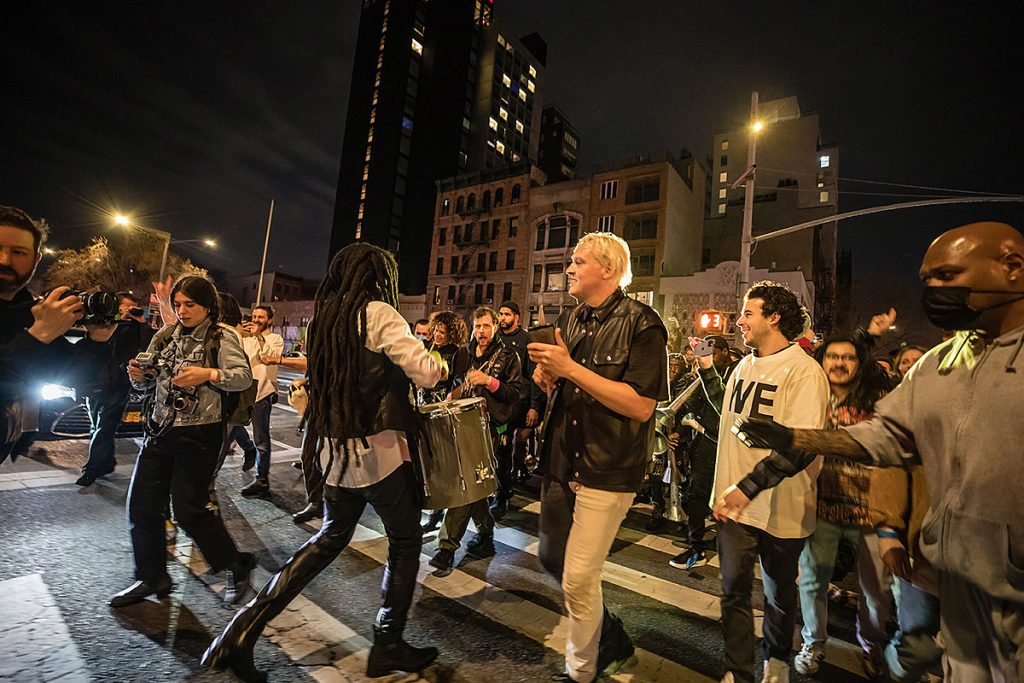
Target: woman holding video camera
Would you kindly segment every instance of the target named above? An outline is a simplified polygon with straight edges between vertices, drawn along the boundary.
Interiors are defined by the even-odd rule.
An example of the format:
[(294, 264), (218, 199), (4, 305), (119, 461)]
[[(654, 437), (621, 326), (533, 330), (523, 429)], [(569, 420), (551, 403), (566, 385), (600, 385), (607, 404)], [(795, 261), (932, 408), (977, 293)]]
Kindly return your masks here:
[(174, 285), (170, 297), (178, 322), (164, 327), (154, 337), (146, 353), (129, 362), (127, 371), (136, 389), (152, 392), (147, 401), (148, 438), (138, 457), (128, 495), (128, 515), (136, 568), (134, 584), (111, 598), (111, 606), (120, 607), (140, 602), (153, 594), (162, 599), (171, 591), (171, 581), (166, 569), (164, 525), (169, 499), (173, 504), (175, 519), (193, 539), (213, 571), (226, 570), (225, 602), (235, 603), (245, 594), (255, 559), (250, 553), (239, 552), (219, 517), (206, 508), (208, 488), (225, 434), (227, 419), (238, 405), (240, 393), (252, 386), (251, 368), (235, 334), (218, 325), (219, 309), (217, 293), (211, 282), (201, 277), (185, 276)]

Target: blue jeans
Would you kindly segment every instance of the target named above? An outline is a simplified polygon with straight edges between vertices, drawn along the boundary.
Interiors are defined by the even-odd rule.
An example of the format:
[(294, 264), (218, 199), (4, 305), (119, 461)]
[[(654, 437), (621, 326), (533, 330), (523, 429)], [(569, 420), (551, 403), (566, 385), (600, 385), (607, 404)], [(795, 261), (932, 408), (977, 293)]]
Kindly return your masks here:
[(97, 475), (113, 471), (116, 465), (115, 452), (115, 441), (116, 433), (129, 398), (129, 389), (127, 385), (113, 385), (86, 398), (91, 424), (93, 430), (89, 446), (88, 460), (83, 468), (83, 472)]
[(923, 674), (939, 664), (942, 653), (935, 639), (940, 629), (939, 598), (902, 579), (898, 579), (895, 589), (899, 629), (885, 649), (885, 660), (891, 676), (898, 683), (918, 681)]
[(276, 395), (272, 394), (254, 403), (252, 420), (253, 438), (257, 450), (256, 467), (257, 478), (267, 480), (269, 476), (271, 452), (270, 421), (272, 409), (272, 400)]
[(857, 620), (857, 640), (865, 652), (879, 651), (888, 640), (886, 625), (892, 610), (891, 579), (881, 562), (877, 548), (877, 536), (872, 532), (864, 532), (858, 527), (839, 525), (819, 519), (814, 533), (807, 539), (800, 557), (799, 593), (804, 625), (801, 632), (804, 643), (824, 646), (827, 639), (827, 591), (836, 561), (837, 549), (841, 538), (845, 538), (858, 548), (857, 571), (863, 599), (859, 602)]

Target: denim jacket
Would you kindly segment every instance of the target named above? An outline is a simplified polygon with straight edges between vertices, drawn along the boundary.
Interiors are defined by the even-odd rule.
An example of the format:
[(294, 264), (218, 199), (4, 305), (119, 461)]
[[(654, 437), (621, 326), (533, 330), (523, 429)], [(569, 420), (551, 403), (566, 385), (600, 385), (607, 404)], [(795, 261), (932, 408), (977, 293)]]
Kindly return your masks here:
[[(139, 390), (156, 390), (152, 417), (155, 422), (162, 424), (169, 418), (172, 411), (176, 413), (174, 427), (216, 423), (223, 420), (221, 397), (222, 392), (241, 392), (252, 384), (253, 378), (248, 359), (235, 332), (222, 326), (210, 331), (211, 324), (208, 320), (189, 330), (179, 324), (164, 326), (154, 337), (146, 351), (156, 354), (161, 363), (156, 379), (132, 383)], [(181, 391), (198, 399), (193, 407), (185, 411), (176, 411), (167, 404), (168, 391), (172, 388), (170, 380), (180, 368), (186, 366), (217, 367), (220, 375), (216, 382), (207, 382)], [(209, 346), (206, 339), (209, 334), (219, 334), (219, 347), (216, 366), (208, 356)]]

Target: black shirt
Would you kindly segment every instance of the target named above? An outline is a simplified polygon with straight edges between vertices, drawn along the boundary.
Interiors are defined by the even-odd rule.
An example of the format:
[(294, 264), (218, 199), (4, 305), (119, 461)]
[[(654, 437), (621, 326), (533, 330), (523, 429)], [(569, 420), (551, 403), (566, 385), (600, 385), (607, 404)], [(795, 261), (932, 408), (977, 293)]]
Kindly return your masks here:
[[(621, 380), (632, 387), (641, 396), (657, 401), (668, 400), (666, 337), (663, 327), (650, 327), (638, 333), (631, 343), (625, 373)], [(564, 380), (565, 384), (551, 412), (552, 428), (551, 438), (545, 443), (550, 452), (545, 460), (548, 464), (547, 474), (556, 480), (566, 483), (576, 480), (572, 454), (586, 448), (586, 435), (581, 433), (565, 416), (567, 404), (584, 391), (568, 380)], [(573, 359), (586, 367), (586, 360), (593, 357), (593, 333), (620, 299), (614, 294), (595, 310), (585, 306), (582, 315), (587, 316), (584, 325), (588, 336), (580, 342), (571, 355)]]

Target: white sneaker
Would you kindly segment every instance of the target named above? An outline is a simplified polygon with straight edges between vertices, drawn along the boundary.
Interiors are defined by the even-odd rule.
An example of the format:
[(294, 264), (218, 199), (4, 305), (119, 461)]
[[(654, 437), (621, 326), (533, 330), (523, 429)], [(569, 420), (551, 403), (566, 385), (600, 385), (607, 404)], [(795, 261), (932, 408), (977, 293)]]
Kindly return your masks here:
[(764, 663), (764, 670), (762, 683), (789, 683), (790, 677), (789, 678), (790, 669), (789, 664), (782, 660), (774, 658), (772, 658)]
[(794, 666), (797, 672), (803, 675), (814, 675), (819, 671), (821, 663), (825, 656), (825, 650), (823, 645), (804, 642), (794, 659)]

